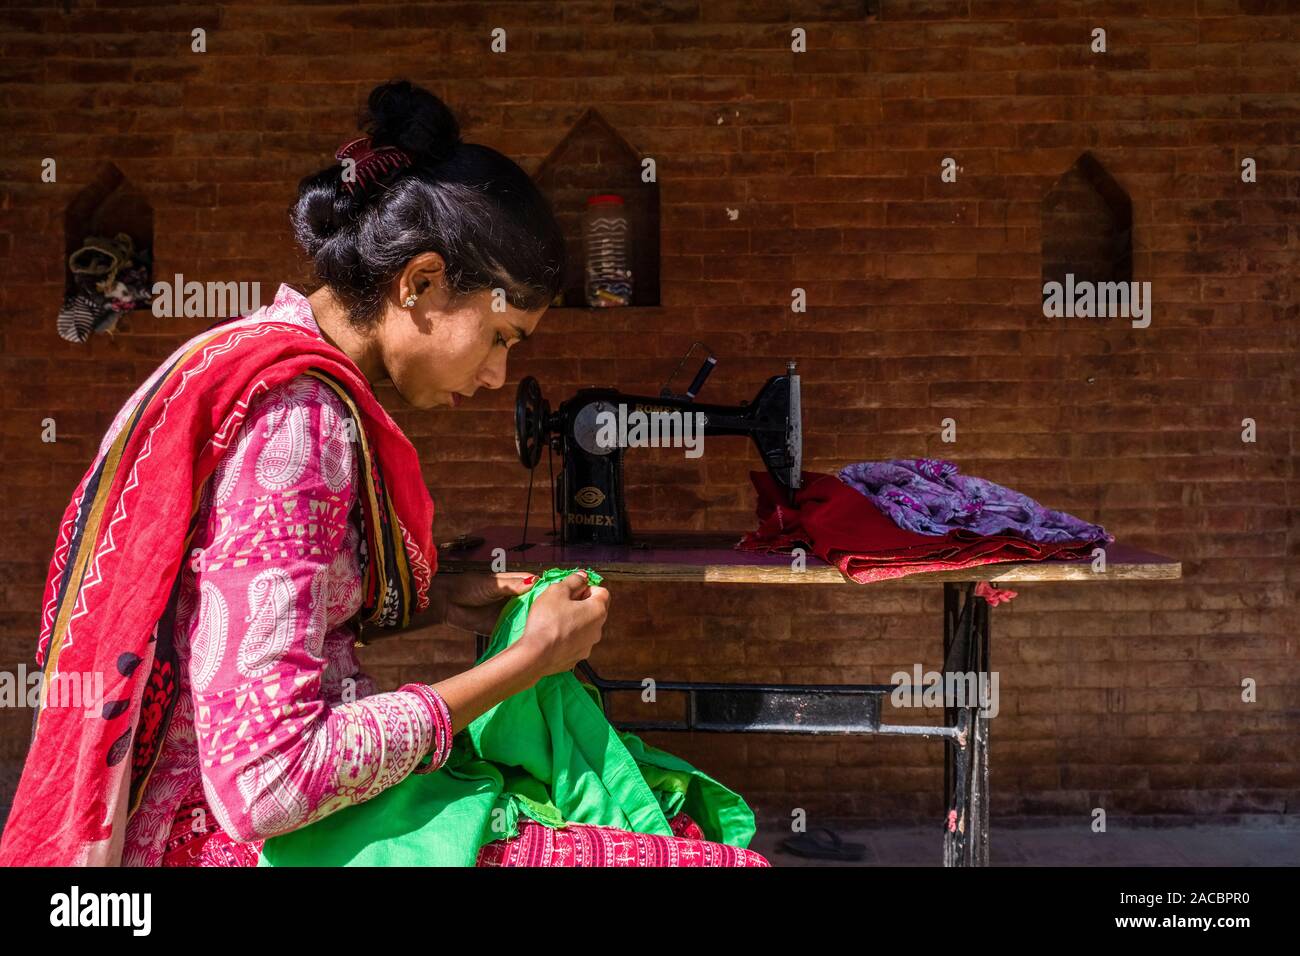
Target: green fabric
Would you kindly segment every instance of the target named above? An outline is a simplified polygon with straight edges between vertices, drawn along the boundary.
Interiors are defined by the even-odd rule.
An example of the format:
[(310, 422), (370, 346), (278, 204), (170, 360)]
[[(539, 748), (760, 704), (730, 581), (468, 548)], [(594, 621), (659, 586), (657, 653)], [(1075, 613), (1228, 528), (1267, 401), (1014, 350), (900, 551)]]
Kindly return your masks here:
[[(598, 690), (567, 672), (543, 678), (530, 688), (498, 704), (456, 735), (448, 762), (434, 773), (414, 774), (365, 803), (345, 808), (301, 829), (265, 841), (259, 866), (417, 865), (474, 866), (481, 845), (517, 835), (520, 814), (556, 828), (572, 823), (612, 826), (644, 833), (672, 835), (668, 820), (683, 809), (699, 824), (707, 839), (746, 848), (755, 831), (754, 814), (740, 796), (682, 760), (611, 726), (600, 707)], [(513, 598), (505, 605), (481, 663), (521, 638), (532, 602), (548, 587), (578, 569), (551, 569), (525, 594)], [(590, 582), (599, 585), (601, 576), (587, 568)]]

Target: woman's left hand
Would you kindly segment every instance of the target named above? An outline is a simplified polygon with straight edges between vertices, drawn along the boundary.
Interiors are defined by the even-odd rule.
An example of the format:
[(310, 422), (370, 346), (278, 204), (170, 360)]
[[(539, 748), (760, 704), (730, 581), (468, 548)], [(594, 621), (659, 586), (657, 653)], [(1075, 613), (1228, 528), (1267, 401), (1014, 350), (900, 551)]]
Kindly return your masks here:
[(512, 597), (528, 592), (536, 581), (536, 576), (523, 572), (467, 572), (435, 574), (432, 583), (443, 609), (442, 623), (474, 633), (491, 634), (506, 602)]

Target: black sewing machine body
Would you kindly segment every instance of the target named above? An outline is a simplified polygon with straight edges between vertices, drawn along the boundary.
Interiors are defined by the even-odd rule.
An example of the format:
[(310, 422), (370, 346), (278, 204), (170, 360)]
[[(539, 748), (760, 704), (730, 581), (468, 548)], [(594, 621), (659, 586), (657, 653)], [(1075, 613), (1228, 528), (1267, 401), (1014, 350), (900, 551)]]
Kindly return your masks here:
[(631, 536), (624, 486), (624, 461), (628, 447), (611, 438), (610, 427), (616, 421), (648, 423), (643, 435), (648, 442), (659, 438), (658, 448), (676, 438), (695, 434), (702, 447), (705, 438), (728, 435), (749, 436), (757, 447), (763, 463), (775, 480), (790, 492), (799, 487), (802, 463), (802, 437), (799, 378), (790, 362), (787, 374), (770, 377), (753, 400), (737, 406), (697, 402), (690, 396), (700, 386), (707, 371), (698, 376), (687, 396), (626, 394), (614, 388), (583, 388), (552, 413), (531, 376), (521, 381), (516, 406), (516, 442), (522, 463), (535, 468), (544, 442), (562, 458), (562, 468), (554, 489), (554, 510), (560, 517), (560, 536), (563, 543), (626, 544)]

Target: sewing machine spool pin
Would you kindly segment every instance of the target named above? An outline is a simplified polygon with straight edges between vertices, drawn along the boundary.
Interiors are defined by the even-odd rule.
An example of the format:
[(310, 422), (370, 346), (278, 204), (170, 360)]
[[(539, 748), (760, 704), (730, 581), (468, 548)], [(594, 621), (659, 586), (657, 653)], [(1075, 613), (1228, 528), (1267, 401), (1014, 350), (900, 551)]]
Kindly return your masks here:
[[(704, 343), (697, 341), (691, 345), (674, 370), (669, 379), (660, 389), (660, 398), (675, 398), (694, 399), (717, 364), (718, 360)], [(690, 385), (682, 396), (674, 395), (669, 386), (687, 360), (697, 347), (702, 348), (708, 353), (703, 364), (697, 372)]]

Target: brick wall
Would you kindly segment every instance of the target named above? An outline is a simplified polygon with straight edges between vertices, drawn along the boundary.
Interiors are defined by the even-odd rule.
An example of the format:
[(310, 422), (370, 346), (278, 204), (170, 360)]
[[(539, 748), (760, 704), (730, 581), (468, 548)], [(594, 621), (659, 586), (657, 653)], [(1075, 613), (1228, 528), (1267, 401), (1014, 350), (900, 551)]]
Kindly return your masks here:
[[(304, 279), (285, 221), (298, 177), (321, 166), (351, 133), (355, 109), (373, 83), (403, 75), (432, 88), (459, 113), (467, 138), (500, 148), (533, 173), (588, 107), (659, 167), (662, 306), (612, 315), (553, 309), (528, 347), (513, 352), (508, 386), (459, 410), (397, 416), (422, 451), (442, 536), (519, 518), (527, 476), (514, 460), (510, 407), (518, 377), (535, 373), (553, 402), (579, 384), (656, 388), (691, 341), (701, 337), (723, 360), (708, 387), (712, 401), (741, 401), (795, 356), (805, 380), (806, 468), (828, 471), (858, 459), (934, 455), (1108, 527), (1129, 543), (1182, 558), (1186, 578), (1177, 584), (1033, 585), (992, 614), (1002, 700), (992, 742), (994, 816), (1050, 814), (1086, 821), (1093, 806), (1117, 815), (1293, 814), (1297, 807), (1297, 575), (1296, 266), (1300, 232), (1300, 14), (1282, 0), (1158, 0), (1144, 3), (900, 2), (810, 4), (807, 17), (785, 2), (347, 3), (139, 5), (71, 0), (0, 13), (0, 280), (2, 496), (0, 547), (0, 667), (30, 664), (43, 579), (60, 513), (119, 402), (200, 321), (132, 314), (115, 335), (71, 346), (53, 331), (63, 288), (64, 208), (111, 160), (153, 205), (157, 277), (261, 281), (265, 301), (279, 282)], [(894, 670), (938, 666), (939, 593), (932, 585), (825, 589), (618, 586), (597, 669), (620, 676), (797, 681), (886, 681)], [(723, 778), (774, 820), (801, 806), (814, 814), (937, 821), (942, 770), (939, 745), (876, 738), (650, 737)], [(1153, 283), (1153, 322), (1044, 318), (1040, 307), (1043, 198), (1086, 150), (1132, 198), (1134, 279)], [(654, 450), (628, 457), (634, 520), (642, 527), (750, 528), (752, 449), (720, 439), (698, 463)], [(471, 661), (469, 639), (435, 631), (371, 648), (366, 661), (384, 683), (443, 677)], [(31, 712), (0, 709), (0, 809), (8, 804), (26, 746)], [(507, 29), (508, 53), (487, 53), (490, 29)], [(791, 26), (807, 29), (809, 53), (789, 52)], [(42, 158), (58, 160), (58, 183), (40, 182)], [(808, 312), (790, 313), (792, 288), (807, 289)], [(1089, 51), (1092, 28), (1107, 29), (1108, 52)], [(207, 30), (207, 53), (190, 53), (190, 31)], [(1240, 702), (1244, 677), (1258, 681), (1258, 703)], [(938, 437), (944, 417), (959, 423), (955, 445)], [(1258, 182), (1241, 182), (1242, 158), (1257, 160)], [(1258, 442), (1240, 441), (1244, 417), (1258, 421)], [(43, 419), (57, 420), (58, 442), (40, 441)], [(960, 166), (956, 183), (939, 178), (945, 156)]]

